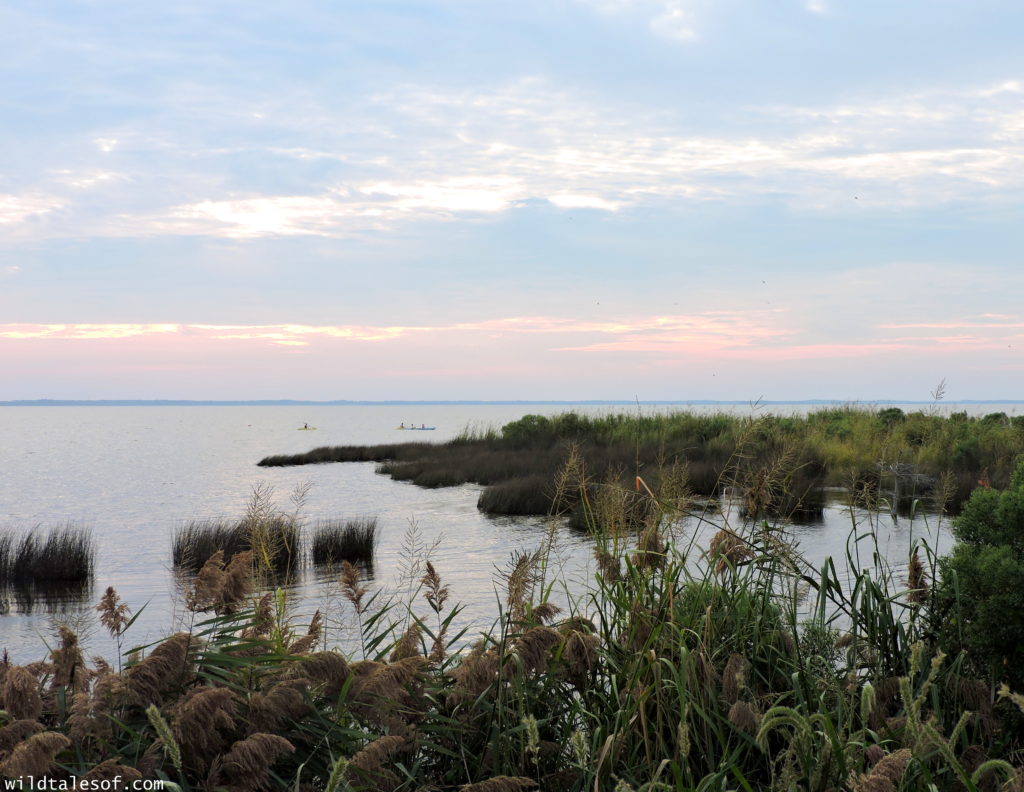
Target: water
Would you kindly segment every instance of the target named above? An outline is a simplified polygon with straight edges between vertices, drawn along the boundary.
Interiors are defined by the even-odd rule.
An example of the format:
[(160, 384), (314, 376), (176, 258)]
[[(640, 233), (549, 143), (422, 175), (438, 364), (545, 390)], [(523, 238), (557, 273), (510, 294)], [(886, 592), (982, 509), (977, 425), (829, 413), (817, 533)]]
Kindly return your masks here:
[[(304, 482), (312, 484), (302, 513), (309, 524), (319, 518), (377, 517), (381, 530), (373, 587), (393, 586), (401, 562), (403, 537), (413, 524), (426, 544), (438, 543), (432, 559), (456, 599), (464, 604), (463, 623), (474, 629), (488, 627), (497, 611), (495, 572), (516, 550), (536, 548), (551, 524), (542, 518), (490, 518), (476, 510), (477, 485), (428, 490), (375, 474), (373, 463), (315, 465), (289, 468), (257, 468), (256, 461), (269, 454), (302, 452), (316, 445), (365, 444), (410, 440), (446, 441), (468, 426), (498, 426), (529, 413), (558, 414), (570, 406), (504, 405), (428, 405), (424, 406), (120, 407), (23, 407), (0, 409), (0, 528), (21, 529), (74, 522), (92, 527), (98, 546), (96, 575), (89, 597), (49, 607), (37, 605), (28, 612), (13, 601), (0, 619), (0, 643), (17, 662), (40, 659), (57, 618), (81, 628), (87, 652), (110, 654), (110, 644), (95, 624), (93, 608), (106, 586), (114, 586), (133, 610), (146, 606), (128, 637), (136, 645), (161, 638), (176, 627), (182, 617), (179, 593), (170, 566), (171, 539), (176, 528), (191, 519), (241, 516), (254, 485), (261, 482), (274, 486), (280, 507), (290, 511), (289, 492)], [(834, 504), (819, 524), (791, 528), (811, 562), (843, 553), (851, 518)], [(593, 573), (590, 540), (559, 525), (555, 530), (559, 578), (578, 591)], [(332, 625), (350, 622), (330, 586), (306, 569), (294, 594), (298, 612), (306, 614), (327, 606)], [(905, 520), (882, 526), (884, 550), (894, 559), (905, 558), (914, 527)], [(412, 434), (394, 430), (400, 423), (438, 427), (435, 431)], [(971, 412), (1008, 411), (1006, 405), (971, 405)], [(591, 414), (638, 408), (576, 407)], [(807, 406), (771, 407), (774, 413), (804, 412)], [(295, 431), (306, 422), (317, 431)], [(707, 531), (711, 527), (690, 525), (690, 531)], [(693, 408), (716, 412), (719, 407)]]

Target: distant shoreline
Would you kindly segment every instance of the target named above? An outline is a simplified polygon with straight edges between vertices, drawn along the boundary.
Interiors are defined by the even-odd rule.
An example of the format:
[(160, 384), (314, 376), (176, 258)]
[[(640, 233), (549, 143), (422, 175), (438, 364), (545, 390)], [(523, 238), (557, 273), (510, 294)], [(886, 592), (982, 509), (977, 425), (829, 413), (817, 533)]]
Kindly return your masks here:
[(700, 400), (437, 400), (335, 400), (325, 401), (303, 400), (72, 400), (39, 399), (0, 401), (0, 407), (50, 407), (85, 406), (108, 407), (143, 406), (298, 406), (486, 406), (491, 405), (528, 406), (718, 406), (839, 405), (925, 405), (948, 406), (976, 404), (1011, 405), (1024, 404), (1024, 400), (992, 399), (966, 399), (943, 402), (890, 399), (864, 400), (813, 399), (799, 400)]

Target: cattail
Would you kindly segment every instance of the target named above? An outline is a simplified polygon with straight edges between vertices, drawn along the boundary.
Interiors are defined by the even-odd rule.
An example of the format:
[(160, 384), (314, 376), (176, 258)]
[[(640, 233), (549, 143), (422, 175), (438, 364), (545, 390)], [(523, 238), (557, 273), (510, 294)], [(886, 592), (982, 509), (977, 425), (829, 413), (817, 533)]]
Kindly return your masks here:
[(108, 631), (113, 638), (120, 637), (130, 622), (131, 614), (127, 605), (120, 602), (119, 596), (113, 587), (108, 587), (95, 609), (100, 613), (99, 621)]
[(4, 677), (0, 692), (4, 708), (13, 718), (21, 720), (38, 720), (42, 712), (43, 705), (39, 690), (39, 684), (37, 678), (24, 666), (10, 666)]
[(34, 720), (26, 720), (16, 720), (1, 728), (0, 729), (0, 755), (10, 751), (15, 745), (29, 737), (40, 732), (44, 729), (43, 725)]
[(144, 659), (127, 670), (128, 692), (137, 705), (144, 706), (161, 701), (163, 693), (180, 682), (184, 674), (193, 638), (187, 633), (181, 632), (172, 636), (159, 645)]
[(515, 792), (537, 786), (537, 782), (532, 779), (523, 777), (498, 776), (478, 783), (465, 785), (459, 788), (459, 792)]
[[(79, 784), (84, 788), (104, 789), (115, 788), (110, 784), (106, 784), (101, 782), (113, 782), (118, 779), (122, 784), (126, 782), (141, 781), (143, 777), (142, 773), (136, 768), (120, 764), (117, 760), (112, 758), (104, 761), (90, 769), (79, 778)], [(87, 787), (80, 782), (88, 781), (94, 784)]]
[(360, 586), (360, 576), (358, 568), (345, 559), (342, 563), (342, 569), (340, 579), (342, 594), (353, 606), (357, 614), (363, 614), (362, 600), (368, 590), (364, 587)]
[(914, 604), (920, 605), (926, 601), (929, 588), (923, 564), (920, 558), (918, 549), (915, 549), (909, 560), (907, 585), (909, 590), (907, 596), (908, 601)]
[(0, 775), (10, 779), (21, 778), (26, 776), (37, 777), (45, 776), (49, 773), (57, 755), (71, 745), (71, 741), (65, 736), (55, 732), (41, 732), (34, 735), (16, 745), (6, 759), (0, 763)]
[(860, 775), (852, 785), (853, 792), (895, 792), (912, 757), (912, 752), (905, 748), (885, 756), (875, 764), (869, 773)]
[(280, 736), (256, 732), (243, 740), (235, 742), (221, 760), (221, 772), (230, 783), (231, 788), (240, 792), (257, 792), (265, 788), (269, 780), (268, 775), (270, 767), (283, 753), (293, 753), (295, 749), (292, 743)]
[(445, 603), (449, 596), (449, 587), (442, 584), (442, 580), (440, 576), (436, 571), (432, 563), (428, 560), (426, 564), (426, 572), (421, 581), (425, 588), (424, 596), (435, 613), (440, 613), (443, 608)]

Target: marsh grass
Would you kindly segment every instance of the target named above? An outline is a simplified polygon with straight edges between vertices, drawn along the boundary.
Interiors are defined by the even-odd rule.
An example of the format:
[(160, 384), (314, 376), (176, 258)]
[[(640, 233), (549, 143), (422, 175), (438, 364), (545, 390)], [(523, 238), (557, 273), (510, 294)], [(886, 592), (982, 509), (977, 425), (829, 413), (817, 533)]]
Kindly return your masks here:
[(346, 520), (320, 520), (313, 525), (310, 543), (310, 555), (312, 563), (317, 566), (340, 566), (342, 561), (360, 564), (372, 568), (379, 532), (377, 519), (372, 517)]
[(222, 551), (225, 564), (241, 552), (251, 552), (256, 571), (267, 576), (271, 581), (282, 582), (295, 575), (302, 567), (302, 536), (300, 512), (309, 488), (309, 484), (300, 484), (291, 496), (295, 509), (287, 514), (275, 505), (273, 488), (261, 483), (253, 487), (243, 518), (234, 520), (212, 519), (188, 521), (176, 531), (172, 540), (172, 562), (177, 569), (196, 574), (212, 555)]
[[(388, 595), (343, 561), (340, 586), (359, 637), (353, 656), (322, 647), (321, 616), (304, 626), (293, 618), (281, 591), (253, 600), (240, 577), (249, 566), (210, 559), (192, 602), (217, 614), (158, 644), (131, 651), (124, 670), (85, 665), (75, 636), (64, 631), (48, 662), (0, 669), (0, 704), (7, 715), (0, 736), (33, 744), (31, 772), (59, 777), (105, 772), (168, 779), (186, 788), (291, 789), (620, 790), (931, 792), (1017, 790), (1024, 786), (1024, 737), (1011, 691), (999, 697), (1000, 679), (973, 676), (966, 653), (949, 652), (929, 623), (937, 558), (920, 531), (907, 549), (907, 569), (890, 568), (879, 548), (876, 527), (892, 517), (884, 509), (864, 518), (864, 504), (884, 504), (876, 490), (851, 491), (851, 532), (844, 557), (808, 565), (780, 522), (766, 519), (768, 497), (786, 497), (801, 456), (784, 451), (735, 479), (737, 508), (691, 496), (684, 466), (661, 465), (658, 483), (635, 469), (627, 487), (618, 482), (624, 471), (590, 471), (582, 451), (572, 446), (552, 485), (552, 501), (574, 510), (592, 533), (597, 564), (589, 589), (560, 608), (553, 603), (559, 580), (550, 574), (550, 542), (515, 553), (496, 580), (497, 616), (471, 643), (464, 641), (445, 576), (413, 523), (404, 544), (417, 558), (405, 559), (399, 589)], [(0, 773), (29, 772), (28, 756), (13, 751), (0, 757)], [(682, 514), (698, 527), (682, 531)]]
[(55, 587), (80, 585), (91, 579), (94, 570), (96, 549), (92, 533), (89, 529), (70, 523), (45, 530), (38, 526), (19, 535), (9, 532), (0, 533), (0, 586), (27, 587)]
[(847, 406), (822, 409), (802, 416), (671, 413), (588, 416), (569, 412), (551, 417), (530, 415), (505, 425), (501, 431), (468, 428), (456, 438), (443, 444), (418, 443), (316, 448), (306, 454), (269, 456), (258, 463), (267, 466), (354, 461), (377, 461), (378, 472), (428, 488), (474, 482), (486, 487), (479, 500), (481, 509), (494, 514), (548, 514), (554, 502), (543, 497), (544, 489), (526, 485), (527, 479), (553, 481), (571, 446), (576, 447), (592, 474), (601, 479), (610, 471), (628, 471), (622, 483), (638, 472), (656, 487), (660, 469), (686, 463), (693, 493), (712, 498), (724, 483), (748, 482), (753, 488), (760, 473), (785, 463), (790, 479), (756, 504), (770, 516), (795, 516), (804, 520), (821, 514), (824, 486), (844, 486), (850, 478), (876, 480), (893, 465), (911, 470), (919, 477), (919, 492), (926, 496), (940, 475), (949, 472), (957, 485), (948, 506), (955, 512), (980, 480), (1000, 488), (1007, 485), (1016, 457), (1024, 452), (1024, 421), (998, 413), (977, 419), (958, 412), (943, 416), (936, 411), (905, 413), (898, 408), (872, 409)]

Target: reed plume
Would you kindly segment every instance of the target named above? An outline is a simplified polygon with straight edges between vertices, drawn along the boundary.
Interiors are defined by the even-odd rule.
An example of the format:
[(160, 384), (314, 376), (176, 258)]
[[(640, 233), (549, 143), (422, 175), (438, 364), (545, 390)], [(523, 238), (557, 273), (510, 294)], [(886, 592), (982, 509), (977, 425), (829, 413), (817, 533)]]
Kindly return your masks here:
[(64, 735), (50, 731), (37, 733), (16, 745), (7, 758), (0, 765), (0, 775), (10, 779), (22, 778), (28, 776), (35, 778), (47, 776), (50, 772), (57, 755), (71, 745), (71, 741)]
[(907, 583), (908, 587), (907, 600), (913, 604), (920, 605), (926, 603), (929, 588), (923, 563), (920, 558), (919, 550), (915, 548), (909, 559), (908, 568), (908, 578)]
[(409, 624), (401, 637), (396, 643), (389, 657), (389, 662), (394, 662), (419, 655), (420, 651), (421, 629), (418, 623), (414, 621)]
[(360, 585), (360, 574), (357, 567), (348, 561), (342, 562), (340, 579), (342, 594), (353, 606), (358, 616), (364, 612), (363, 599), (368, 590)]
[(715, 571), (720, 575), (752, 557), (753, 553), (747, 543), (733, 532), (727, 529), (720, 529), (712, 538), (709, 544), (708, 553), (712, 560), (717, 560)]
[(89, 770), (80, 777), (79, 784), (85, 789), (83, 782), (88, 781), (95, 785), (91, 788), (100, 789), (115, 788), (112, 784), (103, 783), (118, 781), (122, 783), (127, 782), (142, 781), (143, 775), (138, 769), (120, 763), (116, 757), (104, 761)]
[(186, 671), (193, 640), (189, 633), (179, 632), (154, 648), (147, 657), (127, 669), (127, 693), (135, 704), (144, 708), (152, 703), (161, 703), (165, 693), (181, 682)]
[(449, 586), (443, 584), (440, 576), (436, 571), (432, 563), (428, 560), (426, 563), (426, 571), (421, 581), (425, 588), (424, 597), (432, 609), (439, 614), (443, 608), (449, 596)]
[(325, 651), (306, 656), (292, 666), (292, 673), (298, 677), (307, 679), (316, 686), (320, 687), (321, 693), (329, 698), (337, 698), (352, 674), (352, 670), (344, 657), (336, 652)]
[(108, 587), (96, 608), (100, 615), (99, 620), (113, 638), (119, 638), (127, 627), (131, 619), (131, 613), (126, 603), (120, 602), (119, 596), (113, 587)]
[(907, 766), (913, 756), (909, 749), (904, 748), (885, 756), (875, 764), (869, 773), (862, 774), (851, 783), (851, 789), (855, 792), (896, 792)]
[(31, 736), (44, 730), (44, 726), (35, 720), (22, 719), (12, 721), (0, 729), (0, 755), (7, 753), (17, 744)]
[(360, 788), (383, 790), (390, 790), (396, 788), (399, 782), (398, 776), (383, 766), (397, 754), (412, 750), (413, 744), (403, 736), (391, 735), (378, 738), (371, 742), (353, 756), (345, 768), (345, 777)]
[(294, 655), (306, 654), (316, 645), (320, 638), (323, 622), (321, 613), (318, 609), (314, 614), (307, 631), (306, 635), (291, 644), (288, 648), (288, 653)]
[(515, 792), (537, 786), (537, 782), (531, 778), (506, 776), (498, 776), (481, 782), (465, 785), (459, 788), (459, 792)]
[(36, 676), (23, 666), (10, 666), (7, 671), (0, 687), (0, 698), (6, 711), (14, 718), (20, 720), (38, 720), (42, 712), (43, 704), (39, 689), (39, 684)]
[(78, 636), (65, 625), (60, 625), (58, 629), (60, 638), (59, 644), (51, 653), (51, 659), (53, 667), (53, 673), (51, 684), (52, 689), (64, 688), (77, 691), (83, 690), (88, 686), (90, 674), (79, 646)]
[(529, 552), (516, 550), (511, 559), (510, 569), (501, 575), (505, 579), (507, 593), (506, 602), (512, 622), (519, 622), (523, 620), (527, 602), (531, 598), (534, 586), (538, 579), (537, 566), (540, 560), (540, 551)]
[(230, 749), (222, 758), (220, 764), (221, 773), (232, 789), (238, 792), (259, 792), (269, 785), (269, 770), (282, 754), (295, 752), (295, 746), (286, 739), (277, 735), (262, 733), (255, 733), (242, 740), (235, 742)]
[(552, 649), (562, 642), (562, 635), (555, 629), (544, 626), (537, 626), (531, 628), (516, 640), (513, 651), (520, 658), (524, 672), (528, 674), (539, 673), (547, 668), (547, 661), (550, 656)]
[(248, 733), (264, 732), (271, 733), (279, 731), (281, 726), (287, 722), (298, 721), (312, 712), (313, 707), (306, 699), (304, 693), (308, 684), (305, 679), (290, 679), (281, 681), (264, 691), (257, 691), (250, 696), (246, 724)]
[(229, 736), (236, 727), (235, 717), (236, 709), (231, 690), (225, 687), (204, 687), (191, 690), (169, 710), (171, 730), (176, 743), (180, 746), (189, 764), (200, 773), (205, 773), (211, 762), (227, 745)]

